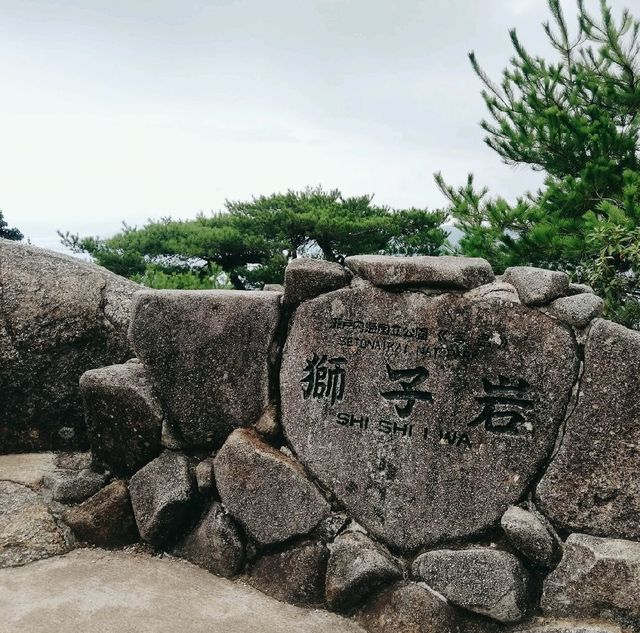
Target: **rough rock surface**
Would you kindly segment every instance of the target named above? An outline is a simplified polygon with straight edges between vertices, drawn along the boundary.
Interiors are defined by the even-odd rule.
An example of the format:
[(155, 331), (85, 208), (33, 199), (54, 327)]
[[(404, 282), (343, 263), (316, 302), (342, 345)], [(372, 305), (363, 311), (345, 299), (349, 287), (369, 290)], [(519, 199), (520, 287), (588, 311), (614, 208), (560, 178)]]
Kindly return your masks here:
[(215, 458), (216, 482), (221, 499), (227, 509), (244, 527), (255, 540), (262, 544), (271, 544), (285, 541), (294, 536), (307, 534), (330, 513), (330, 507), (318, 490), (307, 478), (302, 468), (296, 461), (262, 441), (254, 431), (247, 429), (238, 429), (232, 433)]
[(569, 278), (566, 273), (538, 268), (521, 266), (507, 268), (502, 276), (502, 280), (515, 286), (522, 302), (527, 305), (534, 306), (545, 305), (554, 299), (568, 293), (569, 289)]
[(139, 536), (126, 483), (120, 479), (111, 483), (81, 504), (69, 509), (63, 514), (62, 519), (72, 530), (79, 540), (102, 546), (114, 546), (132, 543), (137, 541)]
[(351, 278), (350, 272), (340, 264), (323, 260), (304, 258), (292, 259), (287, 266), (285, 272), (284, 299), (285, 303), (294, 304), (319, 295), (348, 285)]
[(67, 504), (80, 503), (98, 492), (107, 482), (108, 478), (106, 474), (96, 472), (88, 468), (79, 471), (63, 470), (57, 470), (53, 474), (45, 476), (43, 484), (51, 489), (52, 498), (56, 501)]
[(5, 453), (78, 447), (87, 444), (78, 381), (85, 370), (125, 360), (131, 355), (126, 337), (129, 318), (131, 296), (140, 286), (99, 267), (62, 254), (28, 245), (0, 239), (0, 410), (3, 414), (0, 429), (0, 452)]
[(83, 399), (88, 436), (94, 458), (119, 476), (129, 477), (161, 452), (160, 439), (163, 415), (160, 403), (154, 395), (148, 375), (140, 362), (115, 365), (88, 371), (80, 378), (80, 388)]
[(464, 295), (466, 299), (476, 301), (507, 301), (515, 303), (520, 303), (520, 299), (517, 291), (515, 287), (509, 283), (499, 282), (498, 281), (480, 286), (471, 290)]
[(267, 438), (273, 439), (279, 436), (281, 432), (278, 409), (274, 404), (269, 404), (265, 409), (263, 413), (257, 422), (252, 426), (256, 431)]
[(196, 526), (174, 550), (174, 554), (214, 573), (226, 577), (232, 577), (241, 571), (244, 559), (244, 542), (241, 532), (235, 522), (225, 511), (220, 503), (214, 502), (204, 516)]
[(595, 293), (592, 287), (586, 284), (578, 283), (569, 283), (568, 294), (573, 295), (577, 294), (590, 293)]
[(501, 525), (510, 543), (522, 554), (534, 563), (547, 567), (553, 566), (559, 559), (562, 553), (561, 542), (551, 527), (543, 516), (536, 512), (516, 506), (510, 506), (501, 519)]
[(324, 544), (316, 542), (310, 542), (298, 545), (280, 552), (265, 555), (259, 558), (251, 570), (248, 579), (250, 584), (267, 594), (280, 600), (293, 604), (307, 606), (322, 606), (324, 594), (324, 582), (328, 551)]
[(593, 319), (602, 315), (604, 307), (604, 301), (599, 297), (592, 293), (583, 293), (559, 298), (553, 301), (548, 308), (549, 313), (570, 325), (577, 328), (582, 328), (587, 326)]
[(280, 298), (277, 293), (254, 291), (180, 291), (141, 291), (134, 296), (130, 336), (137, 354), (151, 374), (153, 385), (169, 418), (186, 442), (195, 445), (220, 445), (234, 428), (250, 425), (257, 421), (268, 403), (269, 391), (271, 351), (280, 315)]
[(545, 614), (563, 617), (614, 619), (629, 627), (640, 627), (640, 543), (618, 539), (609, 539), (574, 533), (569, 536), (566, 542), (564, 555), (559, 565), (545, 580), (541, 605)]
[(428, 552), (419, 556), (413, 563), (412, 573), (415, 578), (422, 580), (435, 590), (441, 593), (452, 603), (469, 610), (492, 618), (500, 622), (513, 623), (523, 619), (529, 608), (530, 577), (523, 565), (515, 556), (507, 552), (485, 548), (460, 550), (440, 550)]
[(455, 614), (443, 598), (422, 584), (399, 582), (384, 590), (372, 599), (356, 616), (357, 621), (370, 633), (458, 633), (459, 629)]
[(40, 559), (65, 553), (70, 548), (65, 535), (56, 522), (42, 498), (28, 487), (8, 481), (0, 481), (0, 568), (26, 564)]
[(208, 457), (198, 463), (195, 469), (195, 473), (198, 490), (203, 496), (211, 496), (216, 490), (215, 485), (214, 462), (213, 457)]
[(518, 502), (553, 449), (577, 372), (576, 346), (567, 327), (536, 310), (518, 304), (475, 302), (450, 294), (428, 297), (416, 292), (390, 292), (367, 285), (338, 290), (303, 303), (296, 311), (284, 352), (281, 374), (282, 422), (285, 435), (301, 462), (344, 504), (350, 515), (370, 532), (393, 547), (407, 550), (466, 537), (498, 524), (507, 506)]
[(275, 292), (284, 293), (284, 285), (280, 284), (265, 284), (263, 287), (263, 291), (268, 291)]
[(194, 501), (194, 484), (187, 457), (182, 454), (166, 451), (135, 474), (129, 482), (129, 491), (136, 521), (141, 537), (151, 544), (160, 545), (169, 540), (180, 531), (189, 519)]
[(354, 607), (382, 584), (391, 580), (396, 580), (402, 577), (402, 568), (389, 554), (363, 533), (357, 532), (348, 532), (337, 537), (330, 549), (331, 551), (327, 567), (326, 588), (325, 596), (328, 607), (333, 610), (340, 611)]
[(369, 281), (376, 286), (387, 287), (410, 286), (428, 286), (449, 288), (468, 289), (492, 282), (495, 278), (489, 262), (481, 258), (445, 256), (431, 256), (399, 257), (376, 255), (357, 255), (345, 258), (345, 265), (356, 275)]
[(509, 633), (624, 633), (621, 628), (614, 624), (610, 623), (582, 622), (567, 620), (546, 621), (543, 619), (539, 619), (529, 624), (517, 627)]
[(638, 450), (640, 436), (640, 334), (605, 320), (598, 320), (592, 325), (585, 347), (585, 371), (580, 384), (580, 395), (577, 407), (568, 420), (560, 449), (537, 488), (540, 509), (555, 523), (568, 530), (619, 538), (640, 539), (640, 455)]

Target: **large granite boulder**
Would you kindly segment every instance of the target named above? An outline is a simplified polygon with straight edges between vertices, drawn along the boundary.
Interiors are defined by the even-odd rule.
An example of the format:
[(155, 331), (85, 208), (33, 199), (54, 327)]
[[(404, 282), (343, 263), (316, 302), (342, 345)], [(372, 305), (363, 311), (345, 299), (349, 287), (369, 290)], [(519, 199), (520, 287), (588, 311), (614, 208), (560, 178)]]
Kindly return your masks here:
[(135, 295), (130, 335), (136, 353), (150, 373), (155, 390), (173, 427), (187, 444), (220, 446), (234, 428), (248, 426), (256, 422), (269, 403), (272, 356), (280, 314), (280, 297), (277, 293), (254, 291), (191, 291), (166, 290), (162, 291), (143, 291)]
[(514, 266), (506, 269), (502, 277), (502, 281), (513, 285), (517, 290), (521, 300), (524, 304), (534, 306), (546, 305), (551, 301), (569, 292), (569, 276), (564, 272), (524, 266)]
[(183, 454), (166, 451), (135, 474), (129, 482), (129, 490), (135, 518), (142, 539), (154, 545), (162, 545), (178, 535), (191, 518), (195, 507), (196, 497), (194, 477), (187, 457)]
[(634, 632), (640, 630), (640, 543), (619, 539), (609, 539), (574, 533), (566, 541), (564, 555), (559, 565), (545, 580), (541, 604), (543, 612), (547, 615), (588, 619), (613, 619)]
[(70, 527), (79, 540), (105, 547), (122, 545), (136, 542), (139, 536), (126, 482), (117, 479), (108, 485), (78, 506), (73, 507), (64, 512), (63, 517), (64, 522)]
[(513, 623), (522, 620), (530, 608), (531, 578), (521, 562), (514, 555), (507, 552), (488, 548), (475, 548), (462, 550), (441, 550), (431, 551), (421, 555), (414, 561), (412, 572), (414, 577), (427, 583), (433, 589), (441, 593), (451, 602), (461, 607), (504, 623)]
[(131, 355), (127, 337), (131, 297), (140, 286), (95, 265), (61, 254), (28, 245), (0, 239), (0, 410), (2, 414), (0, 425), (0, 452), (5, 453), (80, 447), (87, 444), (78, 380), (86, 370), (126, 360)]
[(330, 548), (331, 552), (327, 566), (326, 589), (325, 596), (329, 609), (341, 611), (354, 607), (382, 584), (402, 577), (402, 567), (387, 552), (362, 532), (352, 531), (338, 536)]
[(147, 372), (140, 362), (129, 362), (87, 371), (80, 379), (80, 387), (83, 398), (87, 431), (94, 459), (119, 476), (130, 476), (158, 455), (161, 448), (160, 442), (163, 417), (161, 405), (153, 393)]
[(41, 559), (63, 554), (70, 549), (69, 539), (56, 521), (42, 497), (28, 487), (9, 481), (0, 481), (0, 568), (22, 565)]
[(324, 581), (328, 552), (327, 548), (323, 543), (315, 542), (305, 542), (278, 552), (267, 554), (258, 559), (250, 571), (248, 578), (250, 584), (271, 596), (279, 600), (302, 606), (322, 606), (324, 595)]
[(575, 342), (568, 328), (538, 311), (513, 302), (476, 302), (449, 293), (430, 297), (418, 292), (390, 292), (362, 283), (306, 301), (296, 311), (284, 352), (281, 374), (282, 422), (285, 436), (299, 459), (369, 532), (395, 548), (406, 550), (468, 537), (497, 524), (508, 506), (518, 502), (552, 452), (578, 370)]
[(383, 590), (378, 594), (360, 611), (356, 615), (356, 620), (370, 633), (459, 633), (458, 620), (454, 612), (441, 595), (437, 594), (423, 584), (403, 582), (398, 582)]
[(340, 288), (348, 284), (351, 278), (351, 273), (340, 264), (323, 260), (307, 258), (297, 258), (288, 263), (285, 273), (284, 298), (285, 303), (294, 304), (319, 295), (326, 292)]
[(224, 509), (220, 503), (213, 502), (205, 514), (194, 528), (174, 550), (174, 554), (210, 571), (215, 574), (226, 577), (231, 577), (235, 575), (241, 570), (244, 559), (244, 539), (239, 527)]
[(216, 482), (221, 499), (227, 509), (243, 526), (252, 538), (264, 545), (284, 542), (292, 537), (307, 534), (321, 522), (330, 512), (330, 506), (307, 477), (299, 463), (266, 443), (253, 431), (247, 429), (239, 429), (233, 432), (216, 456), (214, 462)]
[(486, 260), (479, 258), (447, 256), (430, 256), (400, 257), (377, 255), (357, 255), (346, 258), (345, 265), (356, 275), (379, 287), (397, 287), (420, 286), (464, 289), (468, 289), (492, 282), (495, 276), (490, 265)]
[(566, 529), (597, 535), (640, 540), (640, 386), (640, 334), (608, 321), (598, 320), (592, 325), (585, 347), (585, 370), (581, 382), (577, 408), (568, 419), (561, 447), (538, 486), (537, 493), (541, 509), (553, 522)]

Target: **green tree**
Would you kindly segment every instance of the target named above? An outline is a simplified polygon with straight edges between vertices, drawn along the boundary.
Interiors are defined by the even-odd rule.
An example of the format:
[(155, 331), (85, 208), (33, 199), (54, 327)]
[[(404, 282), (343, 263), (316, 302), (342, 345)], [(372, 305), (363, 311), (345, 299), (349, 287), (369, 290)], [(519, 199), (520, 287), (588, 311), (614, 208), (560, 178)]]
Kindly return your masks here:
[(9, 228), (8, 224), (4, 218), (2, 211), (0, 209), (0, 238), (2, 238), (14, 241), (21, 241), (24, 237), (22, 233), (16, 228)]
[(446, 246), (447, 232), (441, 228), (446, 213), (418, 209), (396, 210), (374, 205), (371, 196), (345, 197), (337, 190), (326, 191), (318, 187), (254, 198), (249, 201), (227, 201), (225, 211), (211, 216), (200, 215), (194, 220), (178, 221), (167, 218), (149, 222), (142, 228), (123, 227), (122, 231), (108, 240), (61, 233), (63, 243), (74, 251), (88, 253), (100, 264), (124, 276), (147, 275), (148, 267), (170, 274), (188, 272), (206, 278), (210, 266), (218, 266), (225, 274), (233, 287), (238, 289), (260, 287), (265, 283), (282, 282), (287, 261), (298, 256), (320, 257), (332, 261), (342, 261), (346, 256), (358, 253), (439, 254)]
[[(626, 9), (616, 21), (606, 0), (601, 0), (597, 17), (586, 10), (583, 0), (577, 1), (577, 27), (572, 37), (558, 0), (548, 0), (552, 20), (542, 26), (556, 53), (556, 60), (546, 60), (527, 51), (514, 30), (510, 31), (514, 54), (499, 83), (490, 79), (480, 65), (474, 53), (469, 54), (471, 65), (483, 84), (482, 95), (490, 116), (480, 124), (486, 133), (485, 141), (507, 164), (528, 166), (546, 174), (543, 187), (535, 193), (526, 193), (511, 205), (501, 197), (490, 198), (486, 189), (476, 189), (471, 175), (464, 186), (456, 188), (447, 185), (440, 174), (436, 174), (436, 181), (449, 201), (449, 211), (463, 232), (460, 249), (467, 254), (487, 257), (498, 271), (509, 265), (526, 264), (563, 269), (573, 273), (587, 268), (581, 263), (593, 258), (600, 223), (611, 223), (610, 211), (613, 206), (618, 207), (617, 220), (630, 208), (624, 203), (625, 189), (640, 170), (640, 24)], [(629, 227), (636, 227), (638, 218), (630, 213), (623, 223)]]

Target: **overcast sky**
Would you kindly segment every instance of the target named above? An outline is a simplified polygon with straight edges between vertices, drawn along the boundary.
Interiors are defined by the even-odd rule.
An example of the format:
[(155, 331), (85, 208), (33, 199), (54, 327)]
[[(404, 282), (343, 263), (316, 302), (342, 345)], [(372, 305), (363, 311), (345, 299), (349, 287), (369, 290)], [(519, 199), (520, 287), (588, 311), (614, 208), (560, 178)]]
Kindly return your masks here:
[[(479, 83), (469, 66), (466, 53), (473, 49), (491, 76), (498, 76), (511, 54), (507, 28), (515, 26), (531, 52), (549, 53), (540, 23), (548, 17), (545, 0), (0, 0), (0, 210), (36, 244), (58, 249), (56, 229), (108, 237), (125, 221), (133, 225), (164, 216), (186, 218), (222, 208), (225, 199), (238, 199), (319, 184), (351, 194), (373, 193), (377, 202), (395, 207), (438, 207), (444, 203), (431, 174), (439, 169), (452, 184), (462, 183), (470, 170), (494, 192), (512, 198), (540, 183), (540, 174), (505, 166), (483, 143), (478, 121), (485, 115)], [(574, 17), (574, 0), (563, 2), (568, 16)], [(616, 13), (630, 1), (611, 0)], [(599, 0), (586, 0), (595, 9)]]

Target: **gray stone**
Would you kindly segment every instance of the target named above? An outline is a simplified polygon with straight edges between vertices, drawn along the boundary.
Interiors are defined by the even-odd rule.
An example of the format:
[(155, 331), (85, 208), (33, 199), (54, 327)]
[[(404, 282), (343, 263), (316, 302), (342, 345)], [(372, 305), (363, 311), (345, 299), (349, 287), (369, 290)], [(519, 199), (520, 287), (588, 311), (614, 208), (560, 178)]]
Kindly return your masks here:
[(273, 404), (269, 404), (259, 419), (252, 427), (260, 434), (269, 439), (273, 439), (279, 436), (281, 432), (281, 427), (277, 407)]
[(39, 488), (42, 484), (45, 477), (56, 472), (56, 454), (50, 452), (45, 453), (34, 453), (32, 454), (24, 453), (9, 455), (0, 455), (0, 480), (10, 481), (27, 486), (31, 488)]
[(583, 293), (559, 298), (553, 301), (548, 308), (549, 313), (566, 323), (577, 328), (582, 328), (587, 326), (593, 319), (602, 315), (604, 307), (604, 301), (599, 297), (592, 293)]
[(45, 486), (51, 489), (52, 498), (56, 501), (67, 504), (80, 503), (96, 493), (107, 484), (108, 476), (104, 473), (99, 473), (89, 469), (84, 469), (78, 472), (72, 471), (59, 470), (52, 474), (45, 477), (44, 480)]
[(505, 302), (520, 303), (520, 299), (516, 289), (512, 284), (501, 282), (495, 282), (476, 287), (464, 295), (466, 299), (474, 301), (485, 301), (494, 302), (492, 301)]
[(548, 620), (540, 617), (533, 622), (526, 625), (516, 627), (509, 633), (625, 633), (622, 629), (614, 624), (608, 623), (580, 622), (573, 620)]
[(544, 613), (550, 616), (603, 619), (608, 620), (612, 619), (634, 631), (640, 626), (640, 542), (615, 539), (608, 539), (573, 533), (566, 540), (564, 555), (559, 565), (545, 580), (541, 605)]
[(327, 567), (326, 586), (325, 596), (327, 605), (331, 610), (342, 611), (354, 607), (368, 595), (388, 581), (402, 578), (402, 568), (389, 554), (367, 536), (359, 532), (347, 532), (338, 537), (330, 548), (330, 555)]
[(65, 452), (57, 453), (55, 461), (57, 468), (61, 469), (74, 470), (78, 471), (83, 469), (90, 468), (92, 464), (92, 457), (90, 451), (71, 451), (69, 452)]
[(368, 285), (339, 290), (301, 304), (296, 311), (284, 351), (281, 374), (282, 422), (285, 436), (300, 461), (370, 534), (401, 550), (462, 539), (497, 525), (508, 506), (519, 501), (552, 453), (577, 372), (576, 346), (568, 329), (552, 318), (519, 304), (474, 302), (452, 295), (427, 297), (415, 292), (389, 292)]
[(322, 540), (326, 542), (333, 541), (337, 535), (341, 533), (346, 527), (349, 521), (349, 518), (347, 514), (343, 512), (333, 513), (324, 519), (318, 526), (315, 531), (315, 534)]
[(234, 428), (251, 425), (257, 421), (269, 402), (271, 352), (280, 315), (279, 295), (270, 292), (217, 290), (205, 291), (164, 290), (135, 293), (130, 336), (138, 356), (150, 372), (155, 390), (169, 419), (186, 442), (192, 445), (220, 445)]
[(323, 600), (326, 564), (328, 555), (328, 550), (324, 544), (316, 542), (308, 542), (287, 549), (281, 552), (265, 555), (258, 559), (250, 572), (248, 579), (250, 584), (276, 599), (296, 605), (307, 606), (323, 606)]
[(161, 432), (161, 446), (171, 450), (182, 450), (185, 446), (185, 442), (181, 440), (175, 428), (165, 418), (162, 423)]
[(161, 451), (160, 440), (163, 416), (160, 403), (154, 395), (148, 375), (141, 363), (126, 363), (88, 371), (80, 378), (80, 388), (83, 399), (88, 436), (94, 459), (119, 476), (128, 477), (157, 456)]
[(69, 548), (68, 542), (42, 498), (28, 487), (8, 481), (0, 481), (0, 568), (21, 565), (45, 558), (65, 553)]
[(198, 490), (203, 496), (210, 496), (214, 494), (216, 490), (215, 485), (214, 462), (213, 457), (208, 457), (198, 463), (195, 470), (195, 473)]
[(263, 291), (267, 291), (284, 293), (284, 285), (280, 284), (265, 284), (263, 287)]
[(235, 522), (225, 511), (220, 503), (214, 502), (204, 516), (196, 526), (174, 550), (174, 554), (185, 559), (218, 575), (226, 577), (232, 577), (241, 571), (244, 559), (244, 543), (242, 534)]
[(123, 361), (131, 355), (126, 337), (129, 317), (131, 295), (139, 286), (100, 267), (68, 256), (21, 243), (0, 239), (0, 410), (3, 414), (0, 429), (0, 453), (78, 448), (86, 444), (85, 426), (78, 384), (79, 377), (88, 369)]
[(510, 506), (501, 519), (501, 525), (510, 543), (521, 553), (534, 563), (547, 567), (552, 567), (559, 559), (562, 553), (561, 542), (544, 517), (538, 513), (515, 506)]
[(501, 622), (514, 623), (523, 619), (529, 608), (531, 582), (528, 572), (517, 558), (508, 552), (486, 548), (432, 551), (421, 555), (414, 561), (412, 572), (413, 576), (427, 583), (430, 587), (444, 595), (450, 602), (470, 611), (481, 614)]
[(573, 295), (587, 293), (595, 293), (592, 287), (586, 284), (578, 283), (569, 283), (568, 294)]
[(285, 303), (293, 304), (301, 302), (319, 295), (348, 285), (351, 278), (350, 272), (340, 264), (323, 260), (306, 258), (298, 258), (290, 261), (285, 271), (284, 299)]
[(568, 420), (561, 446), (537, 488), (538, 506), (552, 522), (568, 530), (621, 538), (640, 539), (640, 460), (638, 450), (640, 441), (640, 334), (605, 320), (598, 320), (592, 325), (585, 347), (585, 371), (580, 383), (580, 392), (577, 407)]
[(345, 265), (356, 275), (369, 281), (376, 286), (389, 287), (428, 286), (449, 288), (470, 289), (494, 281), (494, 274), (489, 263), (485, 259), (478, 258), (447, 256), (431, 256), (399, 257), (376, 255), (358, 255), (345, 258)]
[(215, 458), (216, 481), (221, 499), (227, 509), (257, 542), (266, 545), (285, 541), (294, 536), (307, 534), (321, 522), (330, 512), (330, 507), (318, 490), (307, 478), (302, 468), (296, 461), (262, 441), (254, 431), (240, 428), (232, 433)]
[(524, 266), (508, 267), (502, 277), (504, 282), (512, 284), (517, 290), (521, 300), (525, 305), (536, 306), (545, 305), (554, 299), (567, 294), (569, 287), (569, 276), (564, 272)]
[(456, 615), (443, 598), (422, 584), (399, 582), (383, 590), (371, 600), (369, 604), (356, 615), (356, 620), (370, 633), (459, 633)]
[(181, 454), (167, 451), (141, 469), (130, 480), (129, 489), (136, 522), (142, 539), (154, 545), (161, 545), (179, 533), (190, 518), (194, 502), (194, 489), (192, 476), (187, 457)]
[(126, 482), (119, 479), (109, 484), (87, 500), (63, 513), (62, 519), (72, 530), (79, 540), (101, 546), (117, 546), (136, 542), (139, 537)]

